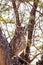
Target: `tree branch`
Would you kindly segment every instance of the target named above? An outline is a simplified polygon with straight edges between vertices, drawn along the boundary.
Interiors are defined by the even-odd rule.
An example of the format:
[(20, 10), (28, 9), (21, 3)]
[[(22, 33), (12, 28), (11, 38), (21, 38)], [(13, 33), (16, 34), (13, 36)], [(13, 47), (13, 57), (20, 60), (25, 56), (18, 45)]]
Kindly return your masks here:
[(34, 56), (34, 58), (30, 60), (30, 63), (39, 55), (43, 53), (38, 53), (38, 54)]
[(19, 26), (21, 26), (19, 18), (19, 14), (16, 6), (15, 0), (12, 0), (13, 7), (16, 18), (16, 24), (17, 28)]
[(38, 1), (39, 0), (35, 1), (34, 2), (32, 9), (30, 13), (30, 17), (28, 25), (28, 37), (29, 41), (27, 45), (25, 58), (29, 63), (30, 61), (29, 55), (30, 51), (30, 48), (32, 36), (33, 31), (35, 23), (35, 18), (36, 10), (38, 5)]

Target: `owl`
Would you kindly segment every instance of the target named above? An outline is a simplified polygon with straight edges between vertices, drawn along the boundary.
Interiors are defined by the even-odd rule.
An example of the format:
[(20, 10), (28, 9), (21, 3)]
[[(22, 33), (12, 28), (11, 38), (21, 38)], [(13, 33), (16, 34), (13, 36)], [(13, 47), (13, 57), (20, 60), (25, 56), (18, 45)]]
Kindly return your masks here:
[(24, 27), (20, 27), (15, 30), (15, 35), (11, 41), (10, 46), (12, 50), (12, 58), (13, 58), (20, 55), (26, 48), (26, 35), (25, 28)]

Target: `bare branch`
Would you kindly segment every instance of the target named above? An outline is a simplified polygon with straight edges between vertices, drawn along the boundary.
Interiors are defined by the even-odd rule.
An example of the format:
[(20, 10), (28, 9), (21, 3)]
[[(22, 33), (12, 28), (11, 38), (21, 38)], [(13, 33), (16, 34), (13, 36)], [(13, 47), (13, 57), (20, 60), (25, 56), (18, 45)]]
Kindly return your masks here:
[(37, 1), (37, 3), (35, 0), (32, 8), (32, 9), (30, 13), (30, 17), (28, 25), (28, 39), (31, 41), (29, 41), (27, 46), (26, 53), (25, 57), (28, 62), (30, 62), (29, 54), (30, 52), (30, 48), (32, 36), (33, 31), (35, 23), (35, 18), (36, 10), (38, 5), (38, 0)]
[(30, 63), (39, 55), (43, 53), (38, 53), (38, 54), (34, 56), (34, 58), (30, 60)]
[(15, 0), (12, 0), (13, 7), (16, 18), (16, 26), (21, 26), (19, 18), (19, 14), (16, 6)]

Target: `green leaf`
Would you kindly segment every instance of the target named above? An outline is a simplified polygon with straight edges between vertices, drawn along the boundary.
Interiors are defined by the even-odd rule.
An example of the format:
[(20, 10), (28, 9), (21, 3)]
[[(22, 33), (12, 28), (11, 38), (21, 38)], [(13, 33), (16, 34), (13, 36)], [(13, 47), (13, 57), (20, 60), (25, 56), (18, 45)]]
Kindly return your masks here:
[(14, 35), (14, 33), (10, 33), (10, 37), (13, 37)]

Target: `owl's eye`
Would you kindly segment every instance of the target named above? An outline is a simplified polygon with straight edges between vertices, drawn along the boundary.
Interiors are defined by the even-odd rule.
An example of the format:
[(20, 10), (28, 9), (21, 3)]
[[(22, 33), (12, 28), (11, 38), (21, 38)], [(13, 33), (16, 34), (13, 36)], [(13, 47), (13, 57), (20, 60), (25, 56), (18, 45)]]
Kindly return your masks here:
[(21, 35), (21, 30), (20, 33)]

